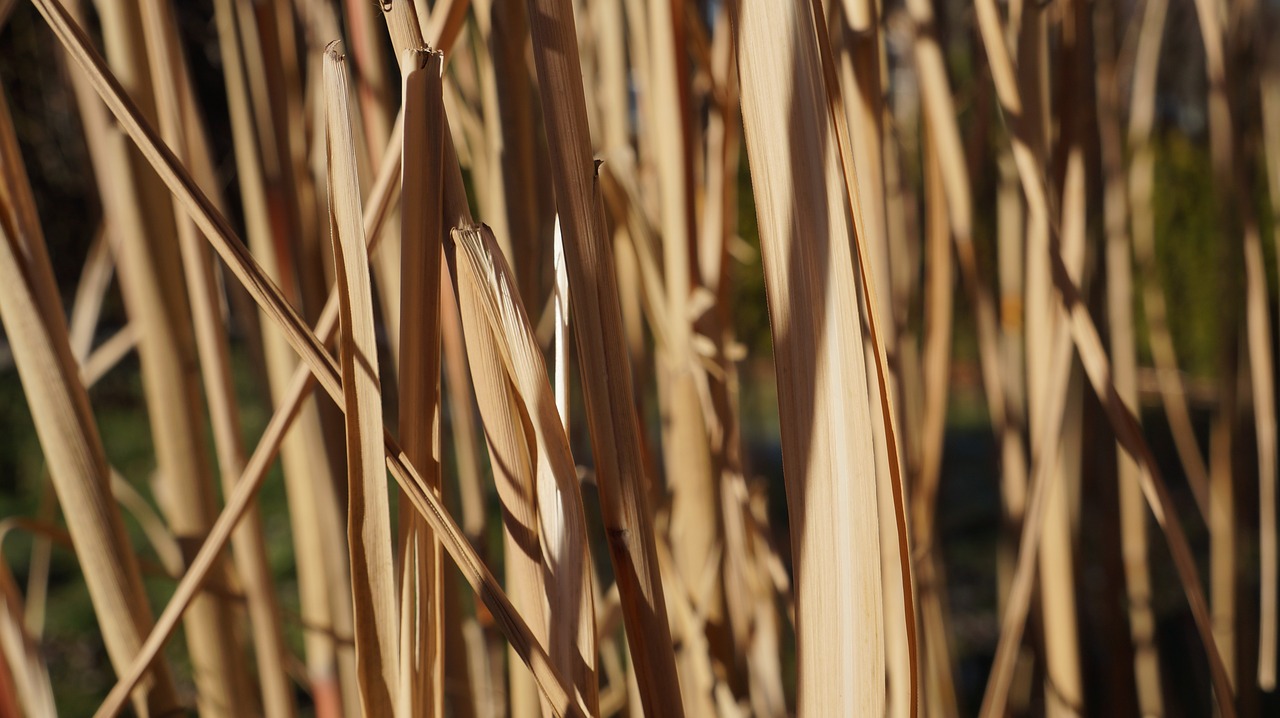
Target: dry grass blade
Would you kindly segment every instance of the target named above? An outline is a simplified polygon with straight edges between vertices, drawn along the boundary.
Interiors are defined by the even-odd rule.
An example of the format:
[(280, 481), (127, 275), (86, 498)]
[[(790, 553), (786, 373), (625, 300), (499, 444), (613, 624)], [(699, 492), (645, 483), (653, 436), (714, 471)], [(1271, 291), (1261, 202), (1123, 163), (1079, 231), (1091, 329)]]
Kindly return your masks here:
[(5, 663), (0, 669), (11, 676), (0, 677), (0, 681), (12, 677), (12, 689), (17, 695), (4, 695), (4, 703), (0, 703), (0, 710), (11, 711), (13, 715), (42, 716), (57, 716), (53, 690), (44, 658), (40, 654), (38, 639), (29, 634), (23, 623), (23, 600), (8, 565), (0, 557), (0, 659)]
[[(400, 413), (400, 439), (410, 461), (420, 470), (429, 488), (441, 495), (439, 416), (441, 348), (440, 304), (443, 146), (442, 54), (417, 52), (402, 56), (404, 115), (401, 218)], [(411, 715), (442, 715), (444, 700), (443, 578), (440, 545), (423, 519), (412, 512), (405, 501), (401, 506), (401, 708)]]
[(795, 566), (797, 609), (798, 711), (880, 716), (885, 706), (881, 583), (870, 401), (860, 325), (852, 239), (843, 204), (848, 191), (836, 151), (827, 97), (811, 8), (805, 3), (744, 2), (736, 14), (743, 123), (757, 209), (777, 368), (784, 464)]
[(644, 490), (643, 463), (631, 374), (614, 271), (615, 261), (605, 224), (595, 165), (590, 150), (590, 137), (572, 3), (568, 0), (527, 0), (527, 6), (552, 165), (551, 172), (558, 213), (564, 229), (566, 262), (583, 390), (607, 536), (619, 587), (639, 689), (647, 714), (679, 718), (683, 713), (650, 513)]
[[(1118, 395), (1132, 410), (1137, 408), (1137, 354), (1134, 321), (1132, 245), (1129, 229), (1129, 203), (1125, 182), (1121, 119), (1122, 103), (1116, 56), (1117, 3), (1113, 0), (1098, 5), (1095, 15), (1099, 140), (1105, 186), (1103, 195), (1106, 238), (1106, 279), (1111, 352)], [(1151, 585), (1146, 514), (1135, 462), (1123, 454), (1117, 457), (1119, 527), (1133, 654), (1133, 668), (1139, 710), (1145, 715), (1160, 715), (1164, 713), (1159, 660), (1155, 645), (1155, 617), (1151, 605)]]
[[(119, 514), (109, 494), (106, 458), (84, 389), (77, 376), (56, 286), (11, 124), (7, 102), (0, 100), (0, 221), (0, 313), (60, 502), (67, 519), (112, 664), (121, 674), (137, 652), (152, 624), (135, 556), (127, 542)], [(134, 694), (134, 706), (140, 715), (159, 715), (180, 709), (166, 665), (156, 665), (146, 685)]]
[[(170, 636), (183, 612), (207, 576), (213, 564), (209, 559), (222, 551), (231, 532), (248, 509), (278, 452), (282, 451), (285, 434), (299, 415), (315, 384), (315, 377), (306, 366), (295, 368), (278, 400), (278, 407), (237, 481), (235, 491), (228, 495), (225, 508), (205, 544), (191, 564), (131, 668), (121, 679), (98, 711), (98, 715), (113, 715), (118, 712), (129, 692)], [(391, 207), (398, 196), (400, 159), (399, 142), (401, 135), (393, 132), (392, 144), (388, 147), (366, 209), (365, 232), (371, 253), (382, 235), (381, 230)], [(316, 329), (322, 344), (326, 344), (335, 336), (338, 325), (338, 298), (336, 287), (327, 301)]]
[(515, 389), (521, 411), (532, 431), (530, 453), (534, 462), (538, 532), (541, 545), (548, 618), (549, 652), (561, 675), (571, 676), (593, 713), (597, 715), (596, 634), (586, 524), (576, 469), (537, 342), (511, 272), (487, 227), (453, 231), (458, 257), (458, 276), (465, 274), (473, 287), (498, 348), (503, 369)]
[[(259, 306), (284, 329), (289, 340), (324, 389), (336, 401), (343, 401), (340, 375), (335, 362), (247, 252), (239, 238), (132, 104), (82, 31), (55, 0), (33, 0), (51, 28), (129, 134)], [(383, 440), (387, 466), (408, 497), (441, 537), (445, 547), (522, 658), (531, 666), (538, 683), (556, 715), (586, 715), (582, 696), (570, 696), (542, 646), (530, 636), (528, 628), (438, 500), (422, 488), (422, 480), (402, 456), (398, 444), (384, 432)], [(165, 621), (148, 637), (145, 649), (97, 713), (114, 716), (159, 649), (212, 566), (260, 484), (242, 480), (214, 525), (165, 612)], [(456, 168), (456, 160), (446, 147), (446, 209), (466, 208)], [(289, 394), (303, 394), (308, 378), (304, 370), (298, 370)], [(246, 471), (265, 471), (266, 457), (255, 452)], [(281, 433), (283, 420), (273, 428)]]
[(1132, 154), (1128, 176), (1128, 191), (1133, 214), (1132, 227), (1135, 260), (1141, 276), (1143, 310), (1147, 321), (1150, 347), (1156, 368), (1160, 394), (1177, 452), (1201, 515), (1207, 519), (1209, 514), (1208, 470), (1191, 422), (1185, 389), (1168, 323), (1166, 305), (1157, 264), (1154, 207), (1155, 153), (1150, 141), (1155, 117), (1158, 70), (1169, 0), (1146, 0), (1142, 16), (1134, 62), (1128, 138)]
[[(244, 467), (245, 457), (238, 402), (235, 396), (225, 320), (221, 314), (220, 296), (208, 249), (201, 241), (189, 218), (179, 216), (177, 228), (183, 266), (190, 294), (196, 343), (210, 411), (213, 436), (224, 493), (229, 493)], [(253, 508), (248, 519), (242, 521), (233, 541), (234, 559), (245, 590), (251, 620), (265, 715), (275, 718), (287, 718), (294, 714), (293, 688), (285, 669), (287, 652), (280, 624), (280, 612), (272, 587), (261, 518)], [(165, 137), (185, 158), (198, 153), (196, 137), (188, 137), (182, 128), (200, 126), (185, 115), (194, 108), (183, 105), (181, 98), (191, 94), (185, 62), (179, 53), (176, 27), (169, 6), (156, 0), (146, 0), (141, 4), (144, 28), (156, 92), (158, 114)]]
[[(1188, 600), (1201, 639), (1207, 652), (1217, 706), (1225, 717), (1235, 715), (1229, 678), (1215, 639), (1204, 593), (1190, 549), (1161, 476), (1136, 420), (1120, 399), (1111, 378), (1110, 364), (1091, 318), (1080, 299), (1078, 287), (1064, 265), (1056, 242), (1050, 239), (1049, 254), (1055, 287), (1070, 319), (1071, 333), (1094, 391), (1102, 401), (1120, 444), (1139, 464), (1144, 494), (1158, 523), (1164, 531), (1180, 582)], [(998, 94), (1005, 112), (1014, 128), (1014, 157), (1032, 214), (1046, 212), (1045, 188), (1035, 160), (1027, 144), (1021, 99), (1016, 84), (1009, 84), (996, 68), (1012, 65), (999, 26), (994, 0), (979, 0), (977, 8), (985, 48), (991, 61)]]
[(368, 260), (360, 218), (360, 192), (354, 163), (355, 151), (351, 127), (345, 64), (338, 42), (325, 49), (326, 118), (330, 213), (342, 329), (339, 347), (345, 405), (348, 466), (348, 525), (354, 606), (356, 654), (363, 708), (368, 715), (393, 716), (399, 677), (396, 671), (399, 662), (398, 625), (386, 474), (380, 446), (383, 430), (380, 387)]
[[(1277, 609), (1280, 575), (1278, 565), (1277, 534), (1276, 477), (1263, 475), (1260, 479), (1260, 519), (1261, 613), (1259, 629), (1260, 644), (1258, 674), (1259, 685), (1265, 691), (1274, 691), (1276, 684), (1277, 662)], [(1266, 52), (1266, 64), (1260, 76), (1264, 150), (1266, 157), (1269, 198), (1273, 213), (1280, 210), (1280, 50), (1273, 44)], [(1273, 11), (1266, 19), (1263, 32), (1273, 31), (1279, 24)], [(1280, 249), (1280, 225), (1273, 230), (1275, 246)]]
[[(837, 77), (820, 0), (811, 0), (817, 45), (825, 82), (827, 103), (837, 139), (845, 188), (853, 214), (854, 232), (850, 238), (857, 261), (859, 281), (875, 366), (876, 384), (880, 395), (881, 429), (884, 433), (892, 495), (904, 616), (909, 699), (908, 716), (917, 716), (919, 694), (917, 620), (903, 474), (897, 412), (885, 346), (892, 341), (892, 334), (886, 333), (876, 289), (876, 280), (871, 261), (873, 238), (869, 238), (859, 196), (853, 154), (839, 81)], [(874, 128), (861, 127), (864, 133)]]

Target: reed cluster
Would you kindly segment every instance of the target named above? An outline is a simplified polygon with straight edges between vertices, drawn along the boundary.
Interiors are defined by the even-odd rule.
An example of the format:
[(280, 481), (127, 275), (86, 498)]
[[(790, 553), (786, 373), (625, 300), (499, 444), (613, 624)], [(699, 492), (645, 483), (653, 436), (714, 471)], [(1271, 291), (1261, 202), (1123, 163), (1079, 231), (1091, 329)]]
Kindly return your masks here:
[[(210, 0), (206, 2), (0, 1), (0, 24), (22, 17), (55, 47), (52, 80), (72, 95), (100, 210), (75, 287), (60, 286), (41, 220), (59, 209), (35, 194), (10, 101), (0, 92), (0, 322), (45, 461), (39, 516), (3, 516), (0, 531), (32, 536), (20, 576), (0, 554), (0, 715), (56, 715), (60, 700), (41, 639), (52, 546), (75, 554), (115, 681), (95, 715), (320, 716), (949, 716), (1171, 714), (1186, 692), (1163, 668), (1156, 602), (1175, 605), (1195, 642), (1195, 687), (1219, 715), (1258, 714), (1275, 689), (1277, 643), (1276, 412), (1272, 316), (1280, 235), (1280, 71), (1280, 11), (1252, 2), (1195, 0), (1182, 11), (1195, 24), (1218, 265), (1199, 270), (1222, 287), (1207, 389), (1189, 387), (1161, 274), (1161, 249), (1184, 238), (1157, 229), (1158, 101), (1169, 0), (935, 3), (930, 0)], [(963, 361), (976, 361), (983, 444), (991, 453), (994, 653), (970, 696), (961, 683), (942, 535), (952, 381)], [(150, 484), (113, 468), (89, 391), (110, 372), (136, 372), (155, 459)], [(777, 492), (756, 468), (745, 394), (763, 396), (783, 467)], [(1099, 570), (1111, 578), (1111, 604), (1090, 612), (1078, 583)], [(745, 336), (743, 317), (767, 301), (768, 337)], [(281, 476), (285, 506), (260, 504), (261, 487)], [(287, 514), (290, 546), (273, 545), (272, 511)], [(215, 82), (192, 71), (199, 51), (214, 54)], [(270, 419), (255, 433), (245, 401), (264, 403)], [(124, 322), (102, 320), (117, 292)], [(1175, 448), (1152, 447), (1157, 423)], [(249, 372), (260, 396), (236, 390)], [(144, 578), (165, 580), (159, 601)]]

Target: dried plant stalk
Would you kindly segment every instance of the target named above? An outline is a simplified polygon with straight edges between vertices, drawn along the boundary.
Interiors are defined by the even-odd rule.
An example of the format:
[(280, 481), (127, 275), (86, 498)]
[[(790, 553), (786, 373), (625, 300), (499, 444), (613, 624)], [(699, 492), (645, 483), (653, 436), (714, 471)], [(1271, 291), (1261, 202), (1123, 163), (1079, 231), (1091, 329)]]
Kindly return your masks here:
[[(884, 711), (884, 658), (882, 640), (882, 604), (875, 494), (875, 462), (870, 438), (871, 424), (849, 224), (843, 209), (842, 182), (830, 117), (819, 109), (827, 104), (810, 7), (804, 3), (745, 2), (734, 17), (740, 42), (738, 53), (745, 139), (753, 177), (778, 375), (783, 447), (797, 588), (798, 713), (813, 711), (876, 716)], [(793, 95), (789, 105), (774, 101), (779, 92)]]
[[(120, 515), (109, 493), (107, 461), (84, 387), (78, 378), (54, 278), (12, 126), (6, 98), (0, 96), (0, 219), (0, 314), (58, 497), (76, 548), (111, 663), (120, 674), (138, 651), (152, 622), (135, 555), (127, 541)], [(160, 662), (131, 696), (138, 715), (161, 715), (181, 709), (166, 663)]]
[[(400, 282), (400, 439), (410, 461), (418, 468), (428, 486), (441, 495), (439, 417), (441, 345), (440, 304), (442, 197), (443, 134), (441, 76), (443, 68), (443, 54), (421, 52), (402, 56), (404, 116), (402, 175)], [(427, 524), (403, 501), (400, 511), (401, 612), (401, 709), (410, 715), (442, 713), (444, 693), (443, 579), (440, 547)]]
[[(0, 708), (15, 715), (42, 716), (53, 716), (57, 714), (51, 683), (44, 658), (40, 655), (38, 638), (30, 634), (24, 624), (23, 617), (24, 611), (22, 598), (7, 563), (0, 557), (0, 658), (4, 663), (0, 668), (6, 675), (0, 676), (0, 680), (12, 682), (0, 689), (0, 694), (4, 694)], [(6, 533), (15, 517), (9, 517), (0, 531)]]
[[(677, 3), (655, 2), (648, 4), (649, 57), (647, 119), (654, 140), (648, 145), (657, 180), (665, 287), (665, 341), (657, 361), (663, 429), (663, 457), (667, 487), (672, 493), (669, 535), (671, 553), (682, 582), (687, 586), (700, 586), (712, 560), (720, 532), (717, 493), (703, 404), (698, 387), (702, 372), (694, 348), (690, 296), (697, 284), (696, 230), (692, 191), (694, 186), (691, 127), (686, 18)], [(695, 678), (707, 657), (697, 651), (706, 636), (683, 640), (678, 658), (685, 707), (693, 715), (711, 715), (715, 710), (709, 685), (699, 687)], [(695, 591), (690, 609), (712, 625), (723, 622), (723, 595), (717, 580), (704, 597)], [(720, 663), (729, 663), (728, 647), (721, 644)]]
[[(1129, 231), (1129, 202), (1125, 183), (1119, 78), (1115, 60), (1117, 9), (1115, 1), (1100, 3), (1095, 10), (1099, 140), (1105, 185), (1103, 194), (1106, 246), (1107, 294), (1111, 357), (1115, 371), (1115, 382), (1120, 398), (1135, 415), (1138, 408), (1136, 340), (1134, 326), (1132, 247)], [(1163, 714), (1159, 659), (1154, 645), (1155, 619), (1152, 608), (1146, 513), (1139, 483), (1137, 466), (1129, 456), (1119, 455), (1117, 470), (1121, 543), (1138, 706), (1144, 717)], [(1147, 12), (1160, 0), (1148, 0)]]
[[(1228, 674), (1214, 638), (1203, 590), (1186, 538), (1176, 517), (1165, 485), (1135, 418), (1120, 401), (1110, 377), (1110, 365), (1095, 326), (1081, 300), (1075, 278), (1070, 275), (1055, 242), (1050, 238), (1050, 259), (1053, 282), (1070, 319), (1071, 339), (1078, 349), (1087, 375), (1096, 395), (1103, 401), (1110, 422), (1120, 444), (1139, 463), (1144, 493), (1158, 523), (1164, 531), (1180, 582), (1186, 595), (1202, 642), (1206, 649), (1218, 708), (1225, 717), (1235, 714)], [(1046, 211), (1046, 192), (1028, 141), (1029, 130), (1022, 112), (1023, 104), (1019, 89), (1011, 76), (1012, 63), (1001, 32), (998, 11), (993, 0), (981, 0), (976, 7), (982, 39), (990, 60), (998, 97), (1005, 112), (1013, 121), (1015, 162), (1032, 215)], [(1006, 627), (1022, 620), (1011, 611), (1006, 614)], [(989, 709), (995, 681), (989, 683), (984, 705)], [(1051, 367), (1058, 366), (1056, 339)], [(1001, 646), (998, 650), (1008, 655), (1011, 647)], [(995, 691), (996, 700), (1004, 700), (999, 691)]]
[[(1260, 478), (1260, 552), (1259, 556), (1261, 589), (1259, 637), (1260, 643), (1258, 671), (1259, 686), (1265, 691), (1274, 691), (1276, 685), (1278, 588), (1280, 569), (1277, 564), (1280, 558), (1277, 548), (1276, 477), (1262, 474)], [(1273, 213), (1280, 212), (1280, 51), (1273, 43), (1265, 53), (1265, 64), (1260, 76), (1262, 131), (1270, 203)], [(1264, 12), (1263, 33), (1272, 31), (1278, 26), (1276, 12)], [(1280, 224), (1274, 228), (1274, 245), (1280, 249)]]
[[(157, 499), (173, 533), (186, 540), (198, 540), (206, 533), (217, 511), (200, 399), (195, 344), (177, 244), (169, 240), (175, 233), (174, 218), (160, 182), (133, 149), (117, 143), (108, 157), (98, 157), (109, 164), (110, 179), (100, 187), (111, 223), (119, 225), (117, 255), (122, 266), (121, 285), (128, 309), (140, 332), (138, 349), (144, 393), (157, 462)], [(201, 710), (214, 715), (238, 715), (247, 710), (248, 675), (239, 656), (238, 633), (226, 629), (232, 624), (232, 605), (222, 597), (201, 596), (185, 619)], [(125, 78), (132, 96), (147, 116), (155, 117), (155, 104), (142, 35), (139, 5), (114, 4), (101, 8), (104, 43), (112, 67)]]
[(360, 218), (360, 191), (354, 163), (355, 151), (351, 128), (346, 71), (340, 45), (336, 41), (325, 49), (326, 127), (330, 211), (342, 331), (339, 346), (347, 429), (348, 481), (348, 526), (352, 581), (356, 654), (362, 704), (367, 715), (396, 715), (399, 676), (396, 671), (399, 662), (398, 627), (388, 496), (380, 442), (383, 433), (380, 387), (368, 260)]
[[(232, 229), (139, 114), (92, 45), (60, 5), (49, 0), (36, 0), (39, 11), (127, 132), (257, 303), (283, 328), (293, 347), (300, 353), (325, 390), (336, 401), (342, 396), (340, 375), (334, 361), (249, 254)], [(387, 434), (383, 436), (387, 467), (419, 512), (426, 516), (474, 589), (533, 672), (555, 715), (587, 715), (582, 695), (569, 695), (543, 648), (531, 636), (526, 625), (434, 495), (424, 489), (422, 479), (402, 457), (398, 443)], [(177, 590), (160, 623), (147, 640), (145, 649), (98, 712), (107, 716), (116, 712), (133, 688), (195, 594), (260, 483), (241, 482)], [(455, 156), (445, 146), (445, 206), (449, 217), (467, 212)], [(308, 375), (302, 369), (294, 376), (297, 395), (305, 391)], [(255, 454), (247, 470), (262, 471), (261, 461)]]
[(549, 654), (560, 673), (571, 678), (593, 714), (597, 714), (596, 636), (586, 524), (575, 466), (538, 345), (523, 306), (519, 303), (517, 286), (488, 228), (472, 229), (453, 231), (458, 257), (456, 275), (472, 288), (474, 300), (492, 335), (501, 369), (508, 377), (522, 422), (535, 482), (537, 535), (541, 546), (540, 567), (544, 592)]
[(657, 558), (653, 528), (645, 494), (640, 436), (614, 272), (615, 263), (605, 224), (590, 142), (572, 3), (568, 0), (528, 0), (527, 5), (552, 165), (552, 182), (564, 234), (572, 313), (576, 318), (574, 331), (606, 532), (618, 583), (640, 693), (647, 714), (680, 718), (683, 712)]
[(940, 548), (935, 541), (936, 507), (940, 481), (952, 347), (953, 301), (953, 265), (951, 259), (951, 234), (940, 158), (934, 148), (927, 129), (924, 133), (926, 228), (925, 332), (922, 367), (922, 388), (924, 395), (924, 411), (920, 429), (921, 459), (911, 497), (913, 506), (912, 523), (917, 554), (917, 584), (924, 642), (925, 691), (931, 715), (956, 716), (957, 710), (945, 616), (945, 587)]
[(1132, 224), (1135, 259), (1141, 275), (1147, 279), (1142, 282), (1143, 311), (1148, 325), (1149, 343), (1156, 368), (1161, 398), (1182, 466), (1202, 516), (1208, 517), (1208, 470), (1192, 426), (1173, 342), (1169, 332), (1165, 299), (1158, 280), (1159, 272), (1155, 258), (1154, 182), (1155, 154), (1150, 141), (1154, 122), (1157, 74), (1168, 6), (1167, 0), (1149, 0), (1145, 4), (1134, 63), (1128, 139), (1132, 156), (1129, 169), (1128, 186), (1133, 215)]
[[(302, 620), (315, 629), (304, 632), (304, 649), (311, 686), (321, 718), (330, 718), (340, 713), (344, 698), (354, 705), (354, 675), (348, 675), (339, 689), (339, 649), (334, 635), (350, 635), (351, 604), (340, 510), (328, 454), (313, 448), (325, 444), (317, 402), (309, 398), (299, 412), (296, 427), (283, 442), (281, 457), (297, 567)], [(228, 105), (248, 245), (269, 276), (286, 286), (297, 286), (291, 266), (280, 262), (266, 200), (267, 188), (248, 92), (245, 65), (236, 29), (235, 10), (231, 0), (217, 0), (214, 7), (225, 74)], [(264, 358), (273, 405), (281, 407), (297, 362), (282, 332), (264, 321), (261, 327)]]
[[(193, 222), (175, 213), (184, 270), (191, 297), (196, 342), (210, 410), (212, 429), (224, 494), (229, 494), (244, 466), (245, 458), (238, 403), (235, 397), (225, 319), (221, 316), (219, 294), (208, 249), (199, 239)], [(291, 683), (285, 671), (287, 654), (267, 558), (261, 519), (255, 506), (241, 523), (233, 540), (234, 559), (246, 594), (258, 662), (264, 712), (268, 716), (286, 718), (295, 714)], [(148, 0), (140, 4), (156, 94), (157, 110), (163, 133), (180, 158), (194, 154), (195, 139), (188, 139), (183, 127), (199, 127), (189, 116), (196, 110), (182, 101), (191, 95), (185, 62), (178, 52), (175, 22), (166, 3)]]
[[(867, 373), (867, 383), (880, 414), (880, 422), (872, 421), (874, 454), (878, 475), (884, 479), (876, 483), (881, 516), (893, 515), (892, 532), (888, 521), (880, 521), (882, 536), (897, 543), (896, 563), (893, 552), (881, 549), (881, 560), (893, 563), (889, 578), (900, 590), (886, 589), (886, 600), (895, 615), (901, 610), (906, 631), (892, 630), (887, 638), (895, 642), (887, 654), (896, 660), (901, 675), (904, 641), (907, 676), (907, 715), (915, 717), (918, 709), (918, 666), (917, 623), (906, 511), (906, 503), (897, 415), (887, 356), (885, 324), (880, 321), (872, 250), (868, 249), (866, 226), (857, 187), (857, 176), (841, 90), (820, 0), (811, 0), (810, 6), (825, 85), (827, 105), (837, 140), (845, 193), (852, 211), (853, 232), (850, 236), (857, 265), (860, 294), (865, 314), (865, 327), (869, 340), (867, 353), (875, 367), (874, 377)], [(891, 506), (885, 495), (891, 495)]]

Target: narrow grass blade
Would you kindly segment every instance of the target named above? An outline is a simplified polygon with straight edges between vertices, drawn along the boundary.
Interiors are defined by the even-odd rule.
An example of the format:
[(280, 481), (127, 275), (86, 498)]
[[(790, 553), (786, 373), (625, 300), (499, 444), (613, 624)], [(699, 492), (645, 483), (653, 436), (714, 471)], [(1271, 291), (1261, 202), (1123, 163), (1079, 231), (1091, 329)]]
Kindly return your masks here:
[(381, 398), (367, 250), (364, 242), (345, 65), (338, 43), (328, 46), (325, 57), (326, 119), (330, 214), (342, 329), (339, 348), (347, 431), (348, 479), (348, 518), (357, 664), (363, 708), (368, 715), (389, 716), (398, 714), (394, 707), (398, 689), (398, 628), (389, 499), (380, 443), (383, 432)]

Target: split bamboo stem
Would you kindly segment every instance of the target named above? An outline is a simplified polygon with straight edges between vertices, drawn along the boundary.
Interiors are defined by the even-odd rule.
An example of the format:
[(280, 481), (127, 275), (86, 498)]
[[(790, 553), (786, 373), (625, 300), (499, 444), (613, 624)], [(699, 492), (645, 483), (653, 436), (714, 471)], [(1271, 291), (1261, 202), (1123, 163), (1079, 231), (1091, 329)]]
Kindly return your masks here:
[[(542, 573), (543, 599), (550, 657), (562, 675), (570, 677), (593, 715), (598, 714), (596, 670), (596, 631), (586, 526), (576, 469), (554, 395), (527, 315), (519, 301), (516, 281), (487, 228), (453, 230), (458, 267), (454, 274), (477, 293), (474, 300), (489, 326), (502, 372), (508, 377), (524, 428), (524, 436), (533, 472), (537, 529), (541, 555), (538, 564)], [(476, 378), (492, 383), (494, 374)]]
[(384, 431), (368, 259), (361, 222), (361, 206), (345, 66), (338, 40), (326, 47), (324, 69), (327, 167), (330, 227), (334, 250), (341, 322), (339, 349), (346, 429), (348, 489), (347, 525), (351, 566), (355, 649), (362, 707), (366, 715), (390, 716), (407, 714), (399, 690), (399, 639), (389, 504), (382, 453), (378, 445)]

